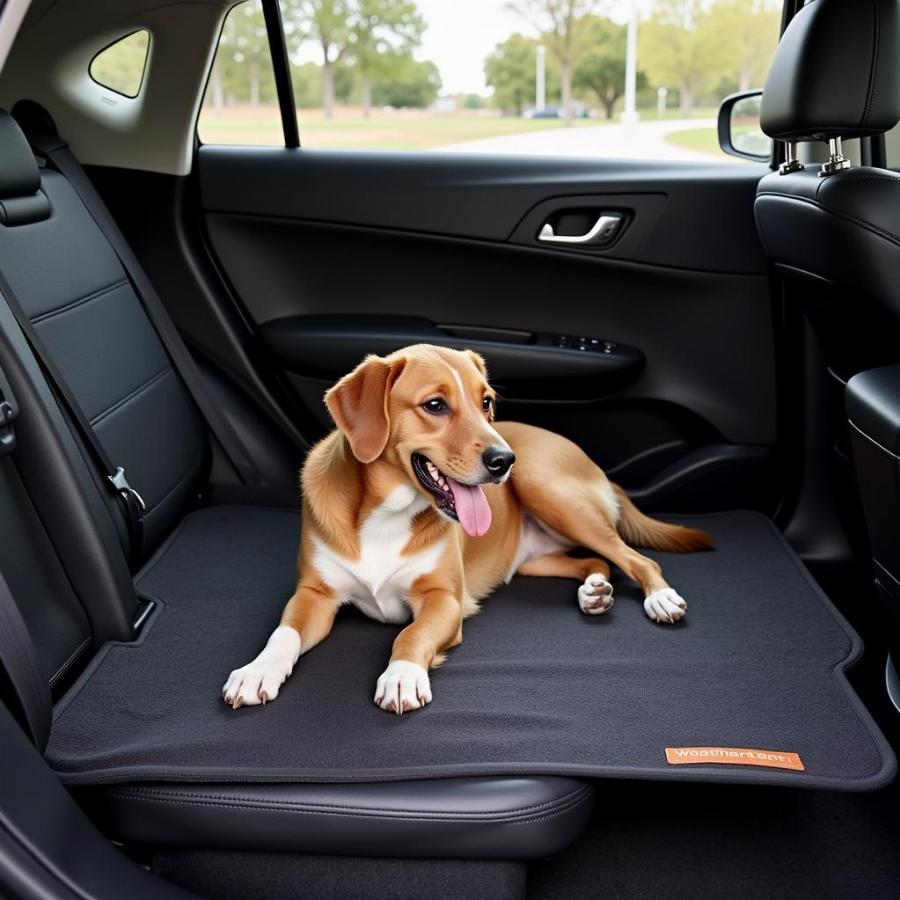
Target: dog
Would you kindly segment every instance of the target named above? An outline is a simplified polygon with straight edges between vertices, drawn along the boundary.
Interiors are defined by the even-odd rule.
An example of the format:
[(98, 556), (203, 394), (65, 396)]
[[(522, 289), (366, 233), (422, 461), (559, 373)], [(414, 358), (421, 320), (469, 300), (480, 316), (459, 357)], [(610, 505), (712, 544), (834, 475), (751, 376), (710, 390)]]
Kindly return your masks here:
[[(673, 624), (685, 617), (686, 603), (664, 579), (659, 565), (628, 544), (675, 552), (696, 551), (712, 545), (706, 532), (654, 520), (644, 515), (578, 446), (556, 433), (516, 422), (495, 422), (496, 394), (489, 385), (485, 362), (477, 353), (419, 344), (382, 357), (370, 356), (325, 394), (325, 402), (337, 428), (310, 451), (301, 474), (303, 503), (297, 586), (265, 648), (251, 663), (231, 672), (222, 690), (224, 701), (235, 709), (274, 700), (300, 657), (328, 637), (339, 608), (349, 602), (377, 621), (406, 626), (396, 636), (387, 668), (377, 680), (373, 702), (383, 710), (399, 714), (422, 708), (433, 700), (428, 670), (444, 661), (446, 651), (462, 642), (462, 621), (478, 611), (478, 603), (515, 574), (569, 578), (579, 581), (577, 601), (582, 613), (596, 617), (613, 608), (609, 560), (643, 588), (645, 613), (654, 623)], [(576, 546), (597, 554), (586, 559), (567, 555)]]

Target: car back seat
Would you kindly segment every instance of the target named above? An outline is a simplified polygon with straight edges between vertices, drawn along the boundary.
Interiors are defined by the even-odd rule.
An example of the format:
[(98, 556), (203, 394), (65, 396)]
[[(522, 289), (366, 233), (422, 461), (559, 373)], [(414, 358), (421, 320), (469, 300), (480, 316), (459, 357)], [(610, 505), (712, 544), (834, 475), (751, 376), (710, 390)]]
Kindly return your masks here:
[[(113, 463), (123, 467), (144, 501), (144, 556), (158, 547), (186, 515), (209, 474), (211, 447), (207, 424), (190, 397), (115, 252), (64, 175), (38, 162), (13, 117), (0, 110), (0, 270)], [(548, 855), (568, 843), (584, 825), (593, 797), (588, 785), (565, 777), (487, 777), (386, 784), (194, 784), (178, 793), (162, 783), (125, 791), (110, 790), (81, 799), (104, 808), (113, 837), (155, 845), (435, 857), (517, 858)], [(61, 407), (6, 303), (0, 301), (0, 363), (20, 404), (14, 480), (27, 499), (17, 505), (32, 529), (47, 528), (39, 549), (16, 555), (0, 551), (0, 566), (19, 569), (10, 580), (53, 687), (68, 682), (105, 640), (131, 641), (134, 622), (143, 614), (125, 563), (127, 536), (122, 514)]]

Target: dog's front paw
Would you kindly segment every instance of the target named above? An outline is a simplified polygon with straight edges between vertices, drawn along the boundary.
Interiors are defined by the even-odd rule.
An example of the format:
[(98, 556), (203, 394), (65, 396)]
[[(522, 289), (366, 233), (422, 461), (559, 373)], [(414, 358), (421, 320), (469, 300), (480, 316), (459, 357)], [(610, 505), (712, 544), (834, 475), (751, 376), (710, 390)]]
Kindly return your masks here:
[(582, 612), (588, 615), (600, 615), (609, 610), (614, 605), (613, 587), (601, 573), (595, 573), (588, 576), (584, 583), (579, 587), (577, 593), (579, 606)]
[(300, 637), (294, 628), (280, 625), (271, 635), (265, 649), (250, 663), (231, 672), (222, 689), (222, 695), (225, 702), (234, 708), (264, 704), (277, 698), (281, 686), (291, 674), (300, 652)]
[(399, 660), (391, 663), (377, 681), (374, 703), (383, 710), (399, 714), (421, 708), (428, 704), (432, 699), (429, 676), (426, 670), (417, 664), (409, 661)]
[(234, 708), (264, 704), (277, 698), (281, 686), (291, 674), (292, 666), (289, 659), (266, 658), (260, 657), (251, 663), (231, 672), (222, 690), (224, 701)]
[(659, 623), (674, 624), (685, 617), (687, 605), (685, 600), (672, 588), (664, 588), (656, 591), (647, 596), (644, 601), (644, 609), (647, 615), (652, 621)]

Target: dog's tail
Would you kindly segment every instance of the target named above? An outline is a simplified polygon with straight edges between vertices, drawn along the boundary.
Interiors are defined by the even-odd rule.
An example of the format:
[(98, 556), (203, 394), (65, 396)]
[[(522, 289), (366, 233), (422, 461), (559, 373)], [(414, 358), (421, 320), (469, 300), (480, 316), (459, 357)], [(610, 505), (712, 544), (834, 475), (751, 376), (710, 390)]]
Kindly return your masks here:
[(666, 523), (654, 519), (642, 513), (632, 502), (623, 489), (613, 485), (619, 503), (620, 513), (617, 529), (621, 537), (630, 545), (657, 550), (682, 553), (709, 549), (713, 543), (712, 537), (704, 531), (679, 525)]

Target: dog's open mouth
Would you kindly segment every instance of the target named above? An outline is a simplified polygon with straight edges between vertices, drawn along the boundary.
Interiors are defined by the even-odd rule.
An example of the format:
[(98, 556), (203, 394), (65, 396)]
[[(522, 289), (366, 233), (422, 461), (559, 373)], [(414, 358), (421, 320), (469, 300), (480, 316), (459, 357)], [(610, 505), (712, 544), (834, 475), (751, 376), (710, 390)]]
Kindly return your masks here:
[(438, 510), (450, 519), (458, 521), (466, 533), (473, 537), (483, 536), (490, 528), (492, 516), (490, 506), (481, 486), (464, 484), (445, 475), (429, 460), (423, 455), (416, 453), (411, 458), (412, 468), (420, 482), (434, 497)]

